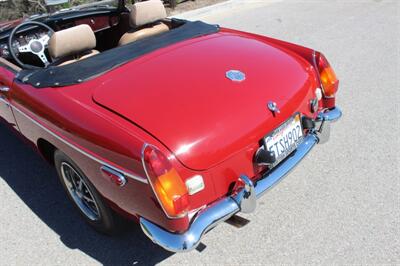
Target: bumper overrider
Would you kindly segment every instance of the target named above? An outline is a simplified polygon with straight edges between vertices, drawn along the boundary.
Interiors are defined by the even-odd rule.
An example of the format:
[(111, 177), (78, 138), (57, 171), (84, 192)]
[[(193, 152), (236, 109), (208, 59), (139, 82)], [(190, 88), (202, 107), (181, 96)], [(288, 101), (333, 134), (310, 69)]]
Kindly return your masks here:
[(330, 133), (330, 124), (338, 120), (342, 115), (341, 110), (337, 107), (320, 113), (315, 122), (315, 129), (311, 131), (293, 153), (283, 162), (255, 183), (248, 177), (243, 175), (239, 177), (245, 185), (241, 190), (234, 195), (223, 198), (205, 208), (198, 213), (186, 232), (179, 234), (170, 232), (158, 226), (144, 218), (140, 218), (140, 224), (145, 234), (155, 243), (167, 250), (173, 252), (180, 252), (193, 250), (200, 242), (203, 235), (220, 223), (225, 221), (237, 213), (241, 212), (248, 213), (254, 211), (256, 207), (257, 199), (263, 195), (267, 190), (277, 183), (297, 165), (317, 143), (324, 143), (329, 139)]

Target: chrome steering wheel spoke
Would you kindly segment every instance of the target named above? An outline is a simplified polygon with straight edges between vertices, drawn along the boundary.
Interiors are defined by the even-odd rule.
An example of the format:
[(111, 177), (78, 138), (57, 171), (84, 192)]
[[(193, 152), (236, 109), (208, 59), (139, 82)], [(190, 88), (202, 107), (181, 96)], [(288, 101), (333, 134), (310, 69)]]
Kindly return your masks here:
[(21, 53), (26, 53), (31, 52), (32, 54), (32, 50), (30, 49), (30, 45), (28, 44), (26, 45), (20, 46), (18, 47), (18, 51)]
[(47, 47), (48, 43), (50, 39), (50, 36), (47, 34), (45, 34), (45, 35), (38, 39), (43, 45)]
[(45, 54), (44, 50), (41, 51), (37, 53), (33, 53), (38, 56), (41, 61), (42, 61), (46, 68), (49, 64), (49, 62), (46, 55)]

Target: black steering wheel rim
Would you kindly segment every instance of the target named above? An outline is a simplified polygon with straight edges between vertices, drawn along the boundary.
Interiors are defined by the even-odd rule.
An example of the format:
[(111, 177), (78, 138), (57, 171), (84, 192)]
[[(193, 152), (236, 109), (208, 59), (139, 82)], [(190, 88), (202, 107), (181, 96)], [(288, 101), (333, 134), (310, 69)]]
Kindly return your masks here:
[(15, 27), (11, 32), (9, 36), (8, 42), (8, 46), (10, 54), (15, 61), (21, 68), (26, 69), (40, 69), (40, 67), (35, 66), (28, 64), (23, 63), (17, 56), (13, 47), (13, 41), (17, 32), (22, 28), (27, 26), (28, 25), (34, 25), (39, 26), (45, 28), (50, 32), (50, 36), (54, 33), (53, 29), (47, 25), (43, 23), (35, 21), (27, 21)]

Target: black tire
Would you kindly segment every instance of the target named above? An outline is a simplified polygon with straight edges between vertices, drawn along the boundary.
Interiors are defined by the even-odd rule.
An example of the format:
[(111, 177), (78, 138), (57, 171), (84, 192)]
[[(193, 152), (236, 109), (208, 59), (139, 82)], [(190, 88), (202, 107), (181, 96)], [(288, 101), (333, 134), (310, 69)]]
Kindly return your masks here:
[[(54, 160), (56, 169), (60, 180), (62, 185), (67, 193), (68, 197), (82, 216), (86, 222), (90, 225), (96, 230), (101, 233), (109, 235), (113, 235), (118, 232), (117, 228), (117, 224), (119, 220), (113, 212), (105, 203), (103, 199), (89, 180), (74, 162), (66, 155), (62, 151), (57, 150), (54, 154)], [(86, 192), (90, 191), (89, 192), (91, 197), (94, 201), (93, 205), (97, 205), (93, 209), (97, 210), (92, 214), (99, 214), (94, 217), (89, 215), (83, 211), (82, 206), (80, 207), (77, 201), (77, 192), (71, 192), (73, 189), (68, 188), (68, 185), (65, 180), (66, 172), (71, 171), (68, 167), (72, 167), (73, 171), (71, 172), (77, 173), (84, 182), (83, 183), (87, 189)], [(84, 200), (81, 199), (81, 205)], [(88, 203), (84, 205), (89, 206)], [(72, 181), (68, 184), (71, 185)]]

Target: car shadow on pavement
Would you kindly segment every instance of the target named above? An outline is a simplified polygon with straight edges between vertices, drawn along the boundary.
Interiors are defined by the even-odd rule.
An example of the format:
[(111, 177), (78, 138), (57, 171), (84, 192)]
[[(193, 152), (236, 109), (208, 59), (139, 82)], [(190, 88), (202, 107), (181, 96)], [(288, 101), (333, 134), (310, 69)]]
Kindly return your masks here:
[[(174, 254), (164, 250), (151, 242), (143, 233), (136, 223), (128, 224), (120, 235), (111, 237), (99, 234), (82, 220), (79, 214), (68, 200), (57, 177), (56, 171), (41, 158), (33, 149), (26, 145), (22, 139), (15, 135), (0, 122), (0, 176), (19, 197), (32, 211), (39, 218), (60, 237), (61, 242), (69, 249), (77, 249), (81, 251), (104, 265), (153, 265), (164, 260)], [(38, 239), (38, 246), (47, 245), (47, 241), (40, 243), (41, 239)]]

